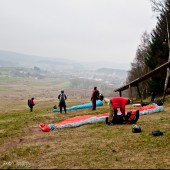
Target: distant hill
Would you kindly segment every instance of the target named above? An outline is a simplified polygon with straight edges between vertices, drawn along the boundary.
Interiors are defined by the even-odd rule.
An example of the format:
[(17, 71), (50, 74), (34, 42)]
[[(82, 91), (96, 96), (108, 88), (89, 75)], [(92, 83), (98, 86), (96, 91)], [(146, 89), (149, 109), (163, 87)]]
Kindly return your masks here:
[[(44, 57), (29, 55), (13, 52), (0, 50), (0, 66), (3, 71), (3, 67), (8, 67), (10, 76), (14, 76), (27, 77), (27, 78), (32, 77), (41, 79), (47, 77), (52, 77), (60, 79), (65, 79), (70, 80), (71, 83), (74, 84), (74, 87), (80, 88), (79, 85), (82, 88), (87, 88), (87, 84), (96, 84), (100, 87), (105, 87), (109, 93), (113, 87), (116, 88), (123, 84), (125, 82), (127, 75), (127, 70), (121, 69), (117, 69), (118, 65), (110, 62), (105, 61), (103, 63), (99, 61), (93, 62), (88, 61), (84, 62), (77, 61), (58, 58), (54, 58)], [(87, 82), (85, 83), (82, 84), (82, 82)], [(123, 66), (119, 68), (124, 68)], [(20, 67), (20, 69), (17, 68)]]
[(37, 66), (43, 69), (52, 70), (57, 70), (62, 69), (66, 70), (71, 69), (83, 69), (83, 65), (81, 65), (81, 64), (71, 60), (58, 58), (53, 58), (37, 56), (30, 55), (13, 52), (0, 50), (0, 67), (26, 67), (31, 68), (35, 66)]
[(38, 56), (24, 54), (8, 51), (6, 51), (0, 50), (0, 67), (18, 67), (33, 68), (36, 66), (44, 70), (53, 71), (60, 71), (69, 70), (72, 72), (84, 71), (93, 70), (94, 73), (98, 72), (98, 74), (107, 74), (115, 76), (126, 77), (127, 73), (127, 71), (122, 69), (118, 69), (108, 68), (112, 66), (115, 68), (116, 64), (110, 62), (106, 62), (106, 61), (102, 63), (98, 61), (94, 62), (87, 61), (85, 62), (76, 61), (69, 59), (71, 60), (60, 58), (54, 58)]

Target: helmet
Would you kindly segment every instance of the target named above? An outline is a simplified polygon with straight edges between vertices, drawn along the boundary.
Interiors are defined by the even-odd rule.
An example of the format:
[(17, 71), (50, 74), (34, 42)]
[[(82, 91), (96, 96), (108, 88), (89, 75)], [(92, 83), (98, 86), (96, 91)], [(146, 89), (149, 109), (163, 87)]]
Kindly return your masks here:
[(141, 132), (141, 128), (139, 126), (135, 125), (134, 125), (132, 129), (132, 132), (135, 133), (140, 133)]
[(64, 93), (64, 90), (61, 90), (61, 93)]

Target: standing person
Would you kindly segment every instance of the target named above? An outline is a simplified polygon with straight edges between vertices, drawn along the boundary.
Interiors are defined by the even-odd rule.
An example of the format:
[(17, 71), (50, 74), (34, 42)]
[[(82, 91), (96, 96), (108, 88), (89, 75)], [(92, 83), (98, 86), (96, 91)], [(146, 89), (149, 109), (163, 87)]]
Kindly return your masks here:
[(110, 108), (108, 120), (109, 125), (112, 121), (113, 119), (113, 113), (115, 118), (116, 117), (118, 112), (118, 109), (119, 107), (123, 117), (125, 116), (125, 106), (128, 104), (130, 104), (130, 100), (128, 98), (120, 97), (114, 97), (110, 99)]
[(30, 108), (30, 112), (34, 111), (33, 110), (34, 104), (35, 106), (34, 98), (31, 98), (28, 103), (28, 105)]
[(64, 94), (64, 90), (61, 90), (61, 94), (58, 95), (59, 102), (60, 112), (61, 114), (62, 112), (62, 108), (64, 108), (65, 114), (67, 113), (66, 110), (66, 102), (65, 102), (67, 98), (68, 97)]
[(91, 98), (92, 104), (92, 110), (96, 110), (96, 100), (99, 99), (99, 90), (98, 92), (97, 87), (94, 87), (94, 91), (93, 89)]

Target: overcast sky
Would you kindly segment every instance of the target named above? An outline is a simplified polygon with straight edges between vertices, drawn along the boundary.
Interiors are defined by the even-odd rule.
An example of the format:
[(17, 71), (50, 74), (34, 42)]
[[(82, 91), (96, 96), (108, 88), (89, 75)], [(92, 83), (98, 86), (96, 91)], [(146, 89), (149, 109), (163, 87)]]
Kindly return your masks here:
[(0, 50), (5, 50), (27, 54), (49, 57), (66, 58), (77, 60), (87, 60), (91, 61), (98, 60), (113, 61), (125, 63), (131, 63), (134, 59), (137, 47), (140, 43), (142, 34), (146, 31), (150, 33), (156, 24), (156, 20), (153, 15), (154, 15), (151, 8), (151, 4), (149, 0), (0, 0)]

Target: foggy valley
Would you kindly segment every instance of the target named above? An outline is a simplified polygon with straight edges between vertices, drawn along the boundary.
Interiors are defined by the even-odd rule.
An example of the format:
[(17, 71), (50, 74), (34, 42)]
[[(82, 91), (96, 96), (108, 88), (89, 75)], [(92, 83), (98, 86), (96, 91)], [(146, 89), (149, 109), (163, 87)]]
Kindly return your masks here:
[[(58, 90), (64, 88), (68, 91), (72, 91), (72, 93), (79, 92), (83, 91), (83, 95), (86, 94), (84, 97), (89, 96), (94, 86), (97, 86), (101, 93), (108, 96), (113, 96), (113, 90), (123, 85), (126, 80), (127, 70), (121, 69), (116, 69), (113, 67), (108, 67), (112, 64), (114, 66), (111, 62), (110, 65), (106, 63), (102, 64), (97, 62), (88, 64), (88, 63), (69, 60), (58, 58), (52, 58), (28, 55), (11, 52), (5, 51), (0, 51), (0, 77), (15, 77), (19, 77), (25, 79), (37, 81), (40, 80), (42, 83), (50, 80), (54, 80), (58, 82), (59, 85), (62, 82), (68, 82), (66, 86), (55, 88)], [(74, 94), (69, 94), (72, 96)]]

